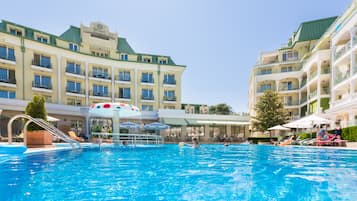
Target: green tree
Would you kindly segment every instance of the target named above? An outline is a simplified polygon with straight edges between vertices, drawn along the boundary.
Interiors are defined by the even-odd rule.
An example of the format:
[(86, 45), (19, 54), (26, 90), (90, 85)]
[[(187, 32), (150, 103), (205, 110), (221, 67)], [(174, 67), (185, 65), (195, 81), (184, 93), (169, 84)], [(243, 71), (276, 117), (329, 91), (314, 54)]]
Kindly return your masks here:
[[(35, 95), (32, 99), (27, 105), (24, 113), (34, 118), (40, 118), (46, 120), (47, 120), (47, 113), (45, 107), (45, 99), (44, 97), (39, 95)], [(39, 130), (43, 130), (43, 128), (33, 123), (30, 123), (28, 127), (29, 132), (30, 131)]]
[(273, 91), (267, 90), (269, 91), (265, 91), (263, 96), (261, 96), (255, 106), (256, 116), (257, 117), (252, 117), (253, 121), (253, 127), (260, 131), (265, 131), (269, 128), (281, 124), (279, 125), (286, 123), (288, 115), (285, 111), (281, 99), (275, 91)]
[(232, 107), (224, 103), (220, 103), (222, 104), (214, 105), (209, 107), (209, 112), (210, 114), (214, 114), (227, 115), (232, 114)]

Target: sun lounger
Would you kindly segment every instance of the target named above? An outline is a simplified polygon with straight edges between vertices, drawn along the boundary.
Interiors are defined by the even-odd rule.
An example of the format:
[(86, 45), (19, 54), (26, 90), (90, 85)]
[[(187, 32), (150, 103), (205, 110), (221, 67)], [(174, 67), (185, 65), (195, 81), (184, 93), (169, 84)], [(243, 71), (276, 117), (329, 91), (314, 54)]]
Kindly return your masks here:
[(337, 139), (333, 140), (326, 140), (320, 141), (322, 140), (316, 140), (314, 144), (314, 145), (319, 146), (325, 145), (340, 146), (346, 146), (346, 144), (347, 140), (340, 140)]
[(81, 142), (84, 141), (83, 138), (78, 137), (75, 133), (74, 131), (68, 131), (69, 137), (73, 139)]

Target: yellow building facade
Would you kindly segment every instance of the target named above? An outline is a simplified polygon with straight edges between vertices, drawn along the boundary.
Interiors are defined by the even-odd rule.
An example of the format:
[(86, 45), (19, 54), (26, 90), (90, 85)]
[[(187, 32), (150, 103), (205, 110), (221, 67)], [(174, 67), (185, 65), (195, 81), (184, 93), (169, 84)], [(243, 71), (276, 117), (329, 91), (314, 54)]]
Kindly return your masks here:
[(144, 54), (135, 53), (124, 38), (119, 38), (117, 33), (111, 33), (106, 25), (99, 23), (93, 23), (88, 27), (83, 25), (79, 28), (72, 26), (59, 37), (9, 22), (3, 21), (1, 25), (3, 29), (0, 33), (0, 46), (5, 50), (1, 57), (0, 67), (8, 72), (0, 85), (0, 89), (15, 94), (15, 99), (30, 100), (34, 94), (40, 94), (46, 97), (48, 103), (82, 106), (87, 106), (93, 103), (108, 101), (120, 101), (136, 105), (145, 110), (155, 110), (162, 108), (179, 109), (181, 105), (181, 79), (185, 66), (177, 65), (167, 56)]
[(145, 111), (156, 111), (160, 109), (181, 109), (181, 79), (186, 66), (175, 64), (169, 56), (138, 53), (134, 51), (125, 38), (119, 37), (117, 33), (111, 32), (105, 24), (97, 22), (92, 23), (88, 26), (82, 25), (78, 27), (72, 26), (62, 34), (58, 36), (3, 20), (0, 24), (0, 101), (2, 105), (2, 113), (11, 116), (14, 111), (23, 112), (25, 103), (36, 94), (44, 96), (47, 101), (49, 113), (59, 116), (64, 115), (73, 116), (81, 116), (79, 108), (89, 106), (94, 103), (103, 102), (122, 102), (135, 105)]

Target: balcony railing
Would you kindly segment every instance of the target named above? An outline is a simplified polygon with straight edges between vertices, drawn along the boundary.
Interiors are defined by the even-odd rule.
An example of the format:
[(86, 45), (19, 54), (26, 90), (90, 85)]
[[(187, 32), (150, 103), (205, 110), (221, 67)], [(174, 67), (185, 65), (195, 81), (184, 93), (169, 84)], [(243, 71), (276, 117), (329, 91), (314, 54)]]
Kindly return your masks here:
[(306, 77), (305, 80), (304, 78), (301, 82), (300, 88), (304, 87), (306, 85), (307, 81)]
[(146, 80), (142, 79), (141, 82), (144, 83), (154, 83), (154, 82), (153, 78), (152, 80)]
[(68, 88), (67, 86), (66, 91), (66, 92), (80, 94), (85, 94), (85, 90), (83, 89), (78, 89)]
[(165, 101), (176, 101), (176, 96), (164, 96), (163, 99)]
[(117, 75), (115, 76), (115, 80), (119, 81), (130, 82), (131, 80), (131, 78), (129, 77), (125, 77)]
[(312, 92), (310, 92), (309, 97), (309, 99), (311, 99), (315, 97), (316, 95), (317, 97), (317, 90), (316, 90)]
[(52, 84), (47, 84), (37, 83), (33, 81), (32, 83), (32, 87), (46, 89), (52, 89)]
[(309, 81), (310, 81), (316, 77), (317, 75), (317, 71), (315, 71), (311, 73), (309, 77)]
[(3, 59), (12, 61), (16, 61), (16, 59), (14, 55), (4, 54), (0, 54), (0, 59)]
[(271, 91), (275, 91), (275, 89), (273, 88), (267, 88), (265, 89), (257, 89), (257, 92), (260, 93), (264, 93), (266, 91), (270, 90)]
[(279, 88), (279, 91), (289, 91), (296, 90), (299, 88), (294, 86), (289, 87), (287, 86), (283, 86)]
[(109, 97), (110, 92), (109, 94), (109, 92), (97, 91), (92, 91), (91, 89), (90, 94), (90, 95), (95, 96), (105, 97)]
[(14, 78), (9, 78), (7, 79), (0, 79), (1, 84), (2, 83), (15, 84), (16, 84), (16, 79)]
[(330, 66), (322, 68), (321, 73), (322, 74), (330, 74)]
[(321, 93), (322, 95), (326, 95), (330, 94), (330, 88), (328, 87), (322, 87), (321, 89)]
[(132, 96), (128, 95), (117, 94), (116, 97), (120, 99), (131, 99), (131, 97)]
[(141, 96), (141, 99), (144, 100), (154, 100), (154, 96)]
[(349, 41), (344, 45), (343, 46), (340, 50), (335, 53), (335, 60), (337, 60), (339, 58), (351, 48), (351, 42)]
[(163, 84), (176, 85), (176, 80), (165, 80), (164, 79)]
[(92, 71), (88, 74), (91, 74), (88, 76), (96, 78), (106, 79), (110, 80), (111, 78), (111, 77), (108, 73), (100, 72), (94, 72)]
[(66, 68), (66, 72), (69, 73), (73, 74), (80, 75), (84, 76), (85, 74), (85, 72), (80, 70), (81, 71), (75, 71), (67, 67)]
[(349, 73), (346, 73), (343, 77), (342, 74), (336, 74), (335, 78), (334, 79), (334, 84), (336, 85), (349, 78)]
[(300, 101), (300, 104), (302, 104), (306, 102), (307, 102), (307, 97), (302, 97)]
[(298, 105), (298, 101), (286, 101), (288, 102), (284, 102), (284, 106), (294, 106)]
[(41, 62), (38, 62), (34, 60), (32, 61), (32, 65), (33, 65), (46, 68), (51, 69), (52, 68), (52, 64), (51, 63), (43, 62), (39, 61)]

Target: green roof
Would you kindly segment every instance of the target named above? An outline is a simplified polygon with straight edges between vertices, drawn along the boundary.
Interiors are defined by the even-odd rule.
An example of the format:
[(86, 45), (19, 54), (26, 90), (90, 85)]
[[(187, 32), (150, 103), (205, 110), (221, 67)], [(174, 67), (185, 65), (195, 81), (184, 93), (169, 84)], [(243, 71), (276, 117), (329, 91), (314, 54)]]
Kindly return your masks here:
[(134, 50), (131, 47), (128, 43), (126, 39), (127, 38), (122, 38), (118, 37), (118, 39), (117, 50), (121, 53), (135, 54)]
[(70, 26), (70, 28), (60, 35), (60, 38), (67, 41), (72, 42), (79, 44), (81, 43), (80, 30), (80, 28), (74, 26)]
[(293, 38), (292, 45), (293, 45), (297, 42), (315, 40), (319, 39), (336, 19), (338, 17), (331, 17), (327, 18), (304, 22), (300, 25), (296, 33)]
[[(10, 22), (8, 21), (2, 20), (0, 23), (0, 32), (7, 32), (6, 28), (7, 24), (15, 25), (15, 26), (23, 28), (25, 30), (24, 37), (33, 40), (35, 40), (34, 36), (34, 32), (37, 32), (45, 34), (49, 36), (49, 44), (52, 45), (56, 46), (56, 38), (59, 38), (66, 41), (81, 44), (82, 41), (81, 38), (80, 28), (73, 26), (72, 26), (59, 36), (58, 36), (41, 31)], [(117, 47), (117, 51), (121, 53), (134, 54), (138, 56), (137, 62), (141, 62), (142, 55), (145, 55), (152, 56), (153, 63), (158, 63), (158, 57), (164, 57), (168, 58), (168, 65), (176, 65), (172, 59), (168, 56), (145, 54), (136, 53), (128, 43), (126, 39), (124, 38), (120, 38), (118, 37)]]

